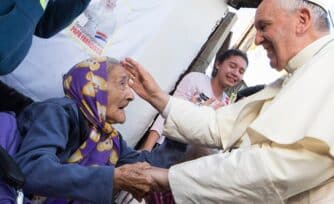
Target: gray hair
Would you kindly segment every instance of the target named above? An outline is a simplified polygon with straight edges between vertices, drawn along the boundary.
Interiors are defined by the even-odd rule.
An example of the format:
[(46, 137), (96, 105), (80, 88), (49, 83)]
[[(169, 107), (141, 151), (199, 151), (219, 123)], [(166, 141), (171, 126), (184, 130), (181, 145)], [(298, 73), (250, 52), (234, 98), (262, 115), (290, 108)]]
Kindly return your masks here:
[(115, 65), (119, 65), (120, 63), (120, 61), (114, 58), (110, 57), (105, 57), (107, 58), (106, 63), (107, 61), (107, 67), (108, 73), (110, 72)]
[(313, 23), (318, 30), (321, 31), (329, 31), (330, 29), (330, 24), (328, 14), (326, 10), (325, 10), (321, 7), (313, 3), (306, 0), (278, 0), (278, 3), (279, 1), (281, 7), (291, 12), (295, 11), (301, 8), (307, 8), (310, 10), (311, 14), (313, 17)]

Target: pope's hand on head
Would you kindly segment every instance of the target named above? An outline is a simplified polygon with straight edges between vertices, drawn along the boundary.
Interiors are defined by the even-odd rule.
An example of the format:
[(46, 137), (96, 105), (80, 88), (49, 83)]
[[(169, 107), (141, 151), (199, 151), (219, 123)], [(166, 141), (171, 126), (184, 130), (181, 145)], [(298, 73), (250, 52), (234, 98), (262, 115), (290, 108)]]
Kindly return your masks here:
[(166, 105), (168, 101), (169, 97), (170, 96), (163, 91), (161, 89), (154, 79), (151, 74), (144, 69), (139, 63), (134, 60), (130, 58), (127, 58), (123, 60), (122, 59), (121, 63), (124, 68), (129, 72), (130, 76), (129, 84), (132, 89), (142, 98), (147, 101), (153, 106), (160, 112), (162, 112)]

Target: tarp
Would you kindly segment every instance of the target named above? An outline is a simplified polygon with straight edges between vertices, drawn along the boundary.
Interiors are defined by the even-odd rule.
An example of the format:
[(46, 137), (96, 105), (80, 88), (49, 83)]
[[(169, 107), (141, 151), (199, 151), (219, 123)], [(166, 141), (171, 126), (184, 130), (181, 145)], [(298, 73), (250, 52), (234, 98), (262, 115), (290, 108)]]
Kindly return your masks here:
[[(36, 100), (43, 100), (50, 97), (57, 97), (63, 95), (61, 82), (63, 74), (75, 64), (91, 56), (98, 55), (106, 55), (119, 59), (129, 56), (135, 58), (153, 74), (163, 89), (170, 91), (174, 86), (180, 74), (184, 72), (205, 42), (215, 26), (227, 12), (227, 7), (224, 1), (218, 0), (205, 1), (201, 0), (120, 0), (93, 0), (85, 12), (75, 20), (73, 24), (60, 33), (50, 39), (41, 39), (34, 37), (33, 44), (26, 58), (18, 68), (11, 74), (1, 78), (4, 82)], [(127, 120), (125, 124), (116, 126), (131, 146), (135, 145), (151, 123), (156, 113), (152, 107), (137, 97), (126, 110)]]

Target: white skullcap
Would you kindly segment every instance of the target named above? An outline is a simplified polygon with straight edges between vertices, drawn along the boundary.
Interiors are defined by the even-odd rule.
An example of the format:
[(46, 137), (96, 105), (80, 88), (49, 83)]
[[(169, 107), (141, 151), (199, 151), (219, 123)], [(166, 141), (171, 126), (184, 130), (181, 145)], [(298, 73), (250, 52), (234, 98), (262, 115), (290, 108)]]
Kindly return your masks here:
[(327, 12), (329, 9), (329, 3), (328, 5), (329, 0), (305, 0), (307, 1), (315, 4), (319, 6), (325, 10)]
[(323, 9), (327, 12), (328, 17), (332, 24), (333, 27), (334, 25), (333, 18), (330, 8), (331, 10), (330, 5), (330, 0), (305, 0), (311, 3), (313, 3), (317, 5)]

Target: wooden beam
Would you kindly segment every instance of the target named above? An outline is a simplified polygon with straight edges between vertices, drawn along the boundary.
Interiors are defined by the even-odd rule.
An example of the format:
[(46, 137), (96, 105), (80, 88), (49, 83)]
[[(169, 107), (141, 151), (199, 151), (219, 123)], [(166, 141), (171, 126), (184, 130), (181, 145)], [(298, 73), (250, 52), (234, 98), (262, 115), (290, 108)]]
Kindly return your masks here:
[(231, 29), (237, 18), (235, 14), (235, 13), (228, 12), (226, 16), (223, 18), (214, 31), (209, 37), (207, 41), (203, 46), (195, 59), (193, 60), (188, 69), (188, 72), (191, 71), (205, 72), (206, 69), (211, 62), (215, 56), (217, 52), (222, 46), (229, 35)]

